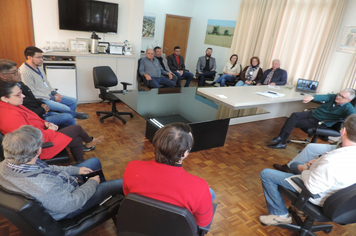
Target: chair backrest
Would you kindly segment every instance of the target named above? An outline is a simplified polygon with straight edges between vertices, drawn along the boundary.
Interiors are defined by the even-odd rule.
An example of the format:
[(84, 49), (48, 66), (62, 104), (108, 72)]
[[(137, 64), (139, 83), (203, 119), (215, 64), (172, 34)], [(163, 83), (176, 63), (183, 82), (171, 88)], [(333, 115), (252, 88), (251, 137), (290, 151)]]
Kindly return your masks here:
[(325, 202), (323, 206), (323, 211), (326, 216), (330, 218), (335, 222), (341, 224), (345, 224), (356, 223), (356, 184), (354, 184), (337, 192), (328, 197)]
[(160, 201), (147, 197), (131, 193), (125, 197), (120, 206), (117, 219), (117, 236), (124, 236), (134, 235), (147, 236), (151, 235), (160, 236), (164, 236), (168, 235), (173, 236), (196, 236), (198, 229), (195, 219), (188, 209)]
[(139, 71), (141, 61), (141, 57), (138, 61), (137, 73), (137, 77), (139, 84), (143, 85), (141, 86), (149, 87), (149, 84), (145, 77), (140, 74)]
[(61, 225), (54, 220), (47, 212), (43, 206), (32, 198), (28, 196), (13, 192), (6, 189), (0, 186), (0, 214), (7, 218), (10, 221), (19, 229), (29, 235), (64, 235)]
[(98, 88), (98, 86), (107, 87), (112, 87), (117, 85), (118, 84), (118, 80), (117, 77), (111, 67), (107, 66), (99, 66), (93, 68), (93, 76), (94, 84), (95, 88)]

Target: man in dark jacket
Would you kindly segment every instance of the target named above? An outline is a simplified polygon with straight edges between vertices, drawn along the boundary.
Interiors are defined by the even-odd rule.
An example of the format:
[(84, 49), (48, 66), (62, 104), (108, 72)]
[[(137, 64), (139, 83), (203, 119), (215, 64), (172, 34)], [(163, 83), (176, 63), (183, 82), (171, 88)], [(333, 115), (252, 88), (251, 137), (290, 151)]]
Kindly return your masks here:
[(184, 58), (181, 55), (180, 57), (180, 52), (181, 50), (179, 46), (176, 46), (174, 49), (174, 54), (168, 56), (167, 59), (169, 68), (177, 77), (178, 78), (176, 83), (177, 87), (181, 87), (180, 83), (181, 77), (186, 77), (187, 79), (186, 83), (185, 83), (184, 87), (189, 87), (189, 85), (192, 80), (194, 75), (191, 73), (185, 70)]
[(287, 82), (287, 73), (285, 70), (281, 69), (280, 68), (280, 64), (281, 64), (279, 59), (274, 59), (272, 62), (272, 68), (269, 69), (264, 72), (262, 77), (257, 83), (257, 85), (269, 85), (273, 86), (278, 85), (285, 85)]
[(59, 113), (51, 111), (49, 107), (40, 99), (36, 99), (29, 87), (24, 84), (21, 80), (21, 76), (16, 66), (15, 62), (8, 60), (0, 60), (0, 79), (4, 81), (8, 81), (18, 83), (19, 86), (21, 86), (22, 92), (25, 96), (23, 100), (23, 105), (30, 110), (36, 113), (40, 117), (48, 122), (53, 123), (57, 125), (61, 128), (67, 127), (67, 126), (76, 124), (76, 122), (72, 115), (68, 113)]

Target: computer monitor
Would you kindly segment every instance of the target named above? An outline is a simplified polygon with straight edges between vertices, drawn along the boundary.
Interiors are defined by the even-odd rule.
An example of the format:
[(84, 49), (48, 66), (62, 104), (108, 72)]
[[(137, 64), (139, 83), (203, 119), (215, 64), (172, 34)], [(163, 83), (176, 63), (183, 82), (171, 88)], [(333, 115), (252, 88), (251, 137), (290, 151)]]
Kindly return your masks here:
[(312, 93), (316, 93), (316, 92), (319, 82), (317, 81), (308, 80), (299, 78), (297, 83), (296, 90), (298, 92)]

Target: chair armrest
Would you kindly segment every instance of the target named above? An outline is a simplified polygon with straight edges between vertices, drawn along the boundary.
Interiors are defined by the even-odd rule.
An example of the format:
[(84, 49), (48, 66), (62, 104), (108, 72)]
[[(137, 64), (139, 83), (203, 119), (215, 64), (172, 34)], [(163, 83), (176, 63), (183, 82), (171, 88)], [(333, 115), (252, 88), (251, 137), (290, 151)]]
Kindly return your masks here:
[(339, 119), (337, 120), (323, 120), (318, 122), (318, 126), (319, 126), (325, 123), (332, 122), (339, 122), (343, 123), (346, 121), (343, 119)]
[(103, 86), (96, 86), (96, 88), (107, 90), (110, 88)]
[(298, 177), (296, 177), (292, 178), (292, 180), (296, 185), (302, 189), (302, 191), (299, 195), (297, 200), (295, 204), (295, 207), (300, 210), (302, 210), (305, 205), (309, 200), (310, 198), (317, 199), (315, 198), (320, 198), (320, 195), (318, 194), (312, 194), (305, 186), (302, 180)]
[(42, 148), (45, 149), (46, 148), (53, 147), (54, 146), (53, 142), (46, 142), (42, 144)]
[(131, 83), (125, 82), (121, 82), (122, 86), (123, 84), (123, 89), (126, 90), (127, 90), (127, 86), (129, 85), (133, 85)]

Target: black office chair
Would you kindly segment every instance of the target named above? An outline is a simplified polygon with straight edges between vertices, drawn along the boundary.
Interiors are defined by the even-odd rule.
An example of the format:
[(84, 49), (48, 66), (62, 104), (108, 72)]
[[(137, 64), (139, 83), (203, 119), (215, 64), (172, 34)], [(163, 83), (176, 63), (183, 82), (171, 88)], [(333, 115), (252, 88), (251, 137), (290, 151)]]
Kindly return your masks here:
[(103, 102), (107, 100), (112, 103), (112, 112), (106, 111), (97, 111), (96, 113), (99, 117), (101, 113), (106, 115), (100, 118), (100, 122), (104, 124), (104, 119), (114, 116), (121, 120), (125, 125), (126, 123), (125, 119), (120, 115), (130, 115), (131, 119), (133, 116), (133, 114), (129, 112), (119, 112), (116, 107), (116, 103), (121, 102), (121, 100), (112, 93), (122, 93), (127, 92), (127, 86), (132, 84), (125, 82), (120, 82), (123, 86), (123, 90), (108, 91), (109, 87), (117, 86), (118, 80), (115, 74), (112, 69), (108, 66), (99, 66), (93, 68), (93, 77), (95, 88), (100, 90), (99, 98), (103, 99)]
[(28, 196), (10, 191), (0, 186), (0, 213), (11, 222), (20, 230), (28, 235), (35, 236), (41, 235), (50, 236), (74, 236), (81, 235), (98, 226), (109, 219), (113, 219), (115, 225), (116, 223), (116, 214), (119, 208), (121, 202), (124, 196), (122, 195), (114, 196), (102, 205), (95, 206), (87, 211), (71, 219), (68, 219), (56, 221), (52, 217), (41, 204), (34, 199)]
[(235, 86), (238, 81), (240, 80), (240, 76), (242, 71), (242, 67), (240, 63), (240, 71), (239, 75), (237, 75), (235, 80), (230, 82), (231, 81), (226, 81), (225, 84), (227, 86)]
[[(50, 165), (65, 163), (69, 162), (70, 158), (66, 148), (63, 149), (63, 150), (51, 159), (42, 160), (45, 162)], [(4, 156), (3, 149), (2, 145), (0, 145), (0, 161), (2, 161), (4, 160)], [(45, 148), (53, 146), (53, 143), (51, 142), (46, 142), (45, 144), (44, 142), (42, 148)], [(0, 144), (2, 143), (3, 137), (4, 136), (0, 131)]]
[(307, 190), (302, 180), (297, 177), (291, 179), (303, 190), (300, 194), (292, 191), (281, 186), (278, 186), (278, 190), (289, 199), (291, 200), (293, 206), (307, 215), (304, 221), (304, 223), (294, 210), (289, 206), (289, 212), (293, 217), (297, 224), (298, 225), (289, 224), (276, 226), (294, 231), (298, 231), (300, 235), (305, 236), (310, 235), (317, 236), (312, 232), (323, 231), (327, 233), (331, 232), (333, 225), (329, 224), (325, 225), (314, 225), (314, 221), (321, 222), (335, 222), (342, 225), (356, 223), (356, 184), (352, 185), (337, 192), (328, 197), (324, 203), (323, 207), (315, 205), (308, 201), (311, 198), (317, 198), (321, 196), (317, 195), (314, 195)]
[[(117, 217), (117, 236), (168, 236), (191, 236), (204, 235), (209, 231), (211, 223), (205, 227), (198, 227), (194, 218), (190, 211), (188, 209), (160, 201), (147, 197), (132, 193), (129, 193), (122, 202)], [(214, 213), (216, 209), (216, 204), (213, 203)]]

